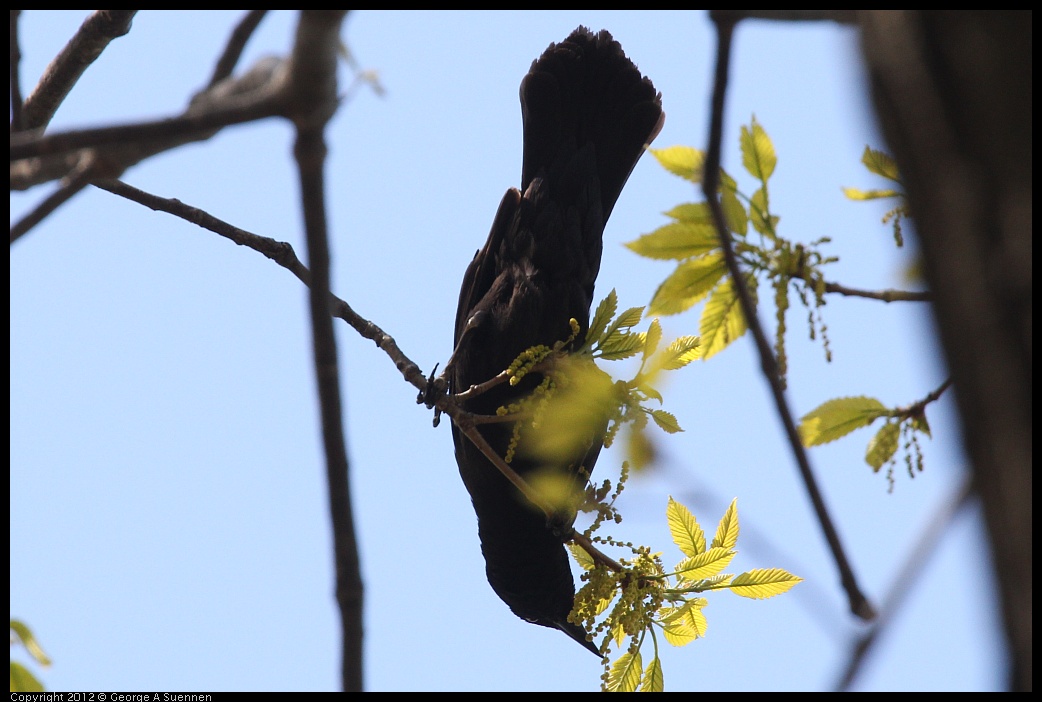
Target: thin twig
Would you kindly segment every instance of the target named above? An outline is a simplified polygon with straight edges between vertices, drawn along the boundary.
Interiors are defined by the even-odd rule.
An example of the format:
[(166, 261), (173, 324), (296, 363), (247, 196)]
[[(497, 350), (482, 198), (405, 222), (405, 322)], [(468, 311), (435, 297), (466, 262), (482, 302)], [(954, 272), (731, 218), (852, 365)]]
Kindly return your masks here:
[(760, 356), (762, 370), (770, 388), (806, 488), (840, 573), (843, 586), (847, 593), (851, 612), (865, 620), (874, 618), (873, 608), (861, 591), (817, 484), (782, 388), (777, 362), (759, 320), (743, 274), (734, 251), (718, 196), (719, 177), (721, 157), (724, 105), (727, 85), (733, 30), (741, 12), (715, 11), (711, 15), (717, 28), (718, 46), (711, 111), (711, 125), (704, 172), (703, 190), (717, 229), (726, 263), (744, 315)]
[(46, 198), (30, 212), (12, 226), (10, 230), (10, 240), (12, 244), (60, 206), (69, 200), (87, 185), (89, 184), (93, 176), (93, 160), (88, 158), (83, 160), (79, 167), (62, 180), (58, 189)]
[(23, 108), (23, 128), (31, 130), (46, 127), (65, 98), (88, 67), (97, 59), (112, 40), (126, 34), (129, 30), (136, 10), (95, 10), (83, 23), (76, 33), (46, 68), (38, 84), (25, 101)]
[(943, 394), (952, 384), (952, 380), (950, 376), (936, 389), (923, 398), (906, 407), (898, 408), (900, 412), (903, 416), (913, 416), (923, 414), (926, 405), (938, 400)]
[(210, 87), (231, 75), (247, 43), (266, 14), (268, 10), (250, 10), (234, 28), (224, 51), (215, 66), (214, 72), (209, 82)]
[[(933, 300), (932, 294), (927, 291), (909, 291), (889, 289), (878, 291), (863, 290), (849, 287), (836, 283), (826, 282), (823, 289), (827, 293), (834, 293), (849, 296), (879, 300), (887, 303), (899, 301), (929, 302)], [(814, 281), (802, 278), (812, 285)]]

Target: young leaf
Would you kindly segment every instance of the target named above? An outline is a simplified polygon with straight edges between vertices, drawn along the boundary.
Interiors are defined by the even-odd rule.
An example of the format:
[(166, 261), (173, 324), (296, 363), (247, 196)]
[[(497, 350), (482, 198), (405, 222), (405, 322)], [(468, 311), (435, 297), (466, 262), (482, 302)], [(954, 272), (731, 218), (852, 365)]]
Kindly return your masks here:
[(842, 189), (847, 198), (856, 201), (863, 201), (901, 196), (902, 192), (891, 189), (876, 189), (864, 191), (856, 188), (846, 187)]
[(667, 506), (667, 522), (674, 542), (685, 556), (692, 557), (705, 552), (705, 538), (704, 533), (691, 512), (682, 504), (670, 497)]
[(705, 637), (707, 629), (707, 621), (701, 610), (707, 603), (706, 598), (694, 598), (677, 609), (664, 608), (661, 619), (667, 641), (674, 646), (683, 646), (698, 638)]
[(713, 226), (713, 221), (711, 211), (707, 203), (703, 202), (696, 203), (683, 203), (674, 207), (663, 214), (678, 221), (693, 224), (699, 224)]
[(733, 549), (736, 544), (739, 533), (739, 526), (736, 505), (737, 498), (734, 498), (719, 523), (714, 537), (711, 543), (711, 548), (718, 548)]
[(675, 572), (685, 580), (696, 580), (708, 578), (721, 572), (730, 562), (736, 554), (734, 550), (716, 547), (712, 547), (705, 552), (685, 559), (676, 565)]
[(755, 569), (737, 576), (732, 580), (730, 590), (740, 596), (755, 599), (765, 599), (786, 592), (803, 579), (793, 575), (782, 569)]
[(740, 144), (744, 168), (754, 177), (765, 182), (773, 173), (777, 160), (775, 150), (769, 137), (753, 116), (751, 127), (741, 127)]
[[(43, 692), (44, 688), (37, 678), (23, 665), (16, 661), (10, 661), (10, 692), (14, 693), (19, 692)], [(18, 696), (12, 695), (12, 699), (22, 699)]]
[(594, 569), (596, 565), (594, 560), (582, 547), (575, 543), (568, 543), (566, 546), (576, 562), (585, 570), (589, 571)]
[(631, 692), (636, 691), (642, 675), (641, 667), (642, 663), (639, 651), (632, 654), (628, 652), (623, 654), (612, 664), (607, 683), (607, 691), (614, 692)]
[[(729, 277), (725, 282), (718, 286), (708, 301), (703, 311), (700, 322), (700, 328), (702, 343), (702, 359), (706, 360), (725, 348), (743, 335), (748, 328), (732, 281)], [(755, 288), (750, 285), (749, 292), (754, 294)], [(748, 278), (750, 283), (754, 282), (755, 278)]]
[(889, 410), (880, 402), (874, 398), (859, 396), (829, 400), (802, 417), (799, 430), (804, 445), (808, 447), (831, 442), (859, 428), (866, 426), (876, 419), (889, 414)]
[(673, 370), (681, 368), (687, 365), (692, 361), (700, 357), (701, 353), (700, 343), (700, 336), (683, 336), (674, 340), (661, 355), (658, 362), (662, 370)]
[(643, 361), (646, 362), (649, 358), (657, 349), (662, 336), (662, 328), (657, 318), (652, 320), (647, 331), (643, 350)]
[(680, 260), (704, 254), (720, 247), (720, 242), (712, 223), (696, 223), (684, 221), (677, 221), (666, 224), (650, 233), (643, 235), (636, 240), (624, 243), (627, 248), (644, 257), (662, 260)]
[(899, 422), (886, 422), (869, 442), (866, 450), (865, 461), (877, 472), (889, 461), (897, 450), (899, 442), (900, 426)]
[(882, 151), (870, 149), (867, 145), (863, 153), (862, 162), (867, 168), (871, 172), (893, 181), (900, 183), (900, 177), (896, 162), (892, 157)]
[(691, 147), (678, 145), (660, 149), (648, 149), (651, 153), (667, 171), (686, 179), (696, 184), (701, 183), (704, 160), (704, 152)]
[(661, 663), (657, 655), (656, 655), (644, 671), (643, 679), (640, 688), (640, 692), (664, 692), (664, 684)]
[(705, 297), (717, 284), (726, 273), (726, 266), (723, 259), (722, 253), (716, 252), (681, 263), (676, 269), (658, 288), (649, 306), (649, 313), (669, 315), (684, 311)]
[(683, 431), (678, 422), (675, 416), (668, 412), (663, 410), (653, 410), (651, 413), (652, 418), (659, 427), (670, 434), (681, 432)]
[(602, 337), (605, 341), (609, 340), (616, 335), (621, 336), (628, 332), (623, 331), (628, 330), (640, 322), (644, 309), (643, 307), (633, 307), (622, 312), (608, 328)]
[(737, 197), (735, 190), (727, 188), (722, 188), (720, 195), (721, 201), (721, 205), (728, 228), (736, 234), (743, 236), (747, 233), (748, 227), (748, 216), (745, 209)]
[(646, 337), (645, 333), (616, 334), (609, 336), (600, 342), (596, 356), (605, 360), (618, 360), (631, 357), (643, 349)]
[(51, 660), (44, 651), (36, 638), (28, 626), (22, 621), (15, 619), (10, 619), (10, 629), (32, 657), (41, 665), (46, 667), (51, 665)]
[(599, 341), (609, 322), (614, 315), (617, 309), (617, 295), (614, 287), (609, 294), (599, 303), (589, 326), (586, 339), (586, 343), (591, 345)]

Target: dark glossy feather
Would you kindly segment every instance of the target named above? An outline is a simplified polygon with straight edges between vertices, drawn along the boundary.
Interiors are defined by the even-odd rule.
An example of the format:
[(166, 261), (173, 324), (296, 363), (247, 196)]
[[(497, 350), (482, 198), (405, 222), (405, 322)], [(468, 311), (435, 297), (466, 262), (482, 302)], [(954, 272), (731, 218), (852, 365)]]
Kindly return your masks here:
[[(508, 189), (498, 209), (488, 239), (467, 268), (461, 291), (454, 332), (456, 348), (446, 373), (452, 391), (459, 392), (489, 379), (507, 367), (519, 353), (536, 344), (550, 345), (570, 335), (569, 318), (579, 320), (581, 344), (588, 326), (594, 286), (600, 263), (604, 226), (634, 165), (663, 124), (660, 96), (606, 31), (594, 34), (581, 26), (562, 42), (552, 45), (535, 61), (521, 84), (524, 145), (521, 190)], [(533, 623), (560, 629), (595, 653), (582, 628), (566, 621), (576, 593), (563, 538), (548, 525), (546, 517), (519, 493), (453, 424), (453, 436), (460, 473), (473, 501), (489, 583), (516, 615)], [(465, 409), (486, 415), (530, 392), (541, 379), (533, 373), (516, 386), (501, 385), (466, 402)], [(555, 467), (579, 481), (578, 466), (591, 472), (601, 445), (596, 442), (587, 452)], [(480, 432), (501, 456), (505, 452), (513, 429), (509, 424), (483, 425)], [(520, 454), (511, 465), (523, 478), (538, 467)]]

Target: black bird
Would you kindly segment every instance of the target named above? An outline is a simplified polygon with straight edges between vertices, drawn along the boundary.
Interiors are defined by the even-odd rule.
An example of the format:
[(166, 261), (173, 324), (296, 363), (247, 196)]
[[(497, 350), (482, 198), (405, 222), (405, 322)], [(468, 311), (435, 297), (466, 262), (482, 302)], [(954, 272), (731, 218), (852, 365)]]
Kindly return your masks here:
[[(463, 280), (454, 332), (455, 350), (444, 374), (453, 392), (461, 392), (500, 373), (524, 350), (536, 344), (552, 345), (570, 337), (569, 318), (577, 319), (582, 330), (573, 345), (582, 344), (588, 327), (594, 286), (600, 263), (604, 226), (628, 177), (646, 147), (658, 133), (664, 121), (660, 96), (606, 30), (596, 34), (580, 26), (560, 43), (552, 44), (532, 65), (520, 86), (524, 138), (521, 189), (509, 188), (501, 202), (486, 243), (470, 263)], [(452, 428), (459, 471), (473, 501), (489, 584), (516, 615), (532, 623), (560, 629), (589, 650), (600, 655), (581, 627), (566, 621), (575, 597), (574, 582), (561, 534), (571, 523), (554, 525), (505, 478), (454, 424)], [(516, 386), (502, 384), (465, 402), (464, 408), (477, 414), (494, 414), (497, 408), (520, 399), (540, 382), (539, 374), (532, 373)], [(478, 430), (501, 456), (505, 453), (513, 428), (511, 424), (484, 424)], [(590, 472), (601, 448), (598, 442), (586, 454), (555, 468), (579, 481), (578, 466)], [(510, 465), (523, 478), (541, 465), (518, 454)]]

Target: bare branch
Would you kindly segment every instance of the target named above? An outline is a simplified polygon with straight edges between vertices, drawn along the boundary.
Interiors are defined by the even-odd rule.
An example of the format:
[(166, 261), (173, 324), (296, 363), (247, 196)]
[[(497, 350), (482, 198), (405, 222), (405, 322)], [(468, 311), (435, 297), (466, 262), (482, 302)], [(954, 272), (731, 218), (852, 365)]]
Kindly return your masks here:
[(88, 67), (97, 59), (112, 40), (126, 34), (129, 30), (136, 10), (96, 10), (83, 23), (76, 33), (48, 66), (36, 87), (25, 101), (22, 119), (23, 129), (40, 129), (46, 127), (65, 98)]
[(784, 394), (777, 362), (759, 320), (743, 274), (733, 248), (718, 195), (725, 96), (727, 87), (731, 44), (734, 26), (739, 16), (726, 11), (717, 11), (712, 15), (716, 25), (718, 37), (718, 51), (711, 110), (711, 126), (704, 170), (703, 191), (713, 217), (729, 272), (737, 293), (742, 311), (759, 352), (762, 370), (769, 385), (803, 480), (836, 563), (853, 613), (862, 619), (869, 620), (874, 617), (873, 607), (861, 591), (825, 504), (797, 430), (795, 421)]
[[(845, 296), (860, 297), (878, 300), (888, 303), (898, 301), (930, 302), (933, 298), (930, 292), (924, 291), (909, 291), (889, 289), (878, 291), (873, 291), (851, 288), (837, 283), (827, 282), (823, 285), (825, 292), (840, 294)], [(813, 285), (813, 281), (803, 278), (805, 280)]]
[(59, 188), (45, 199), (35, 208), (12, 226), (10, 230), (10, 242), (13, 243), (60, 206), (69, 200), (89, 183), (94, 176), (94, 164), (91, 158), (85, 158), (79, 167), (62, 180)]

